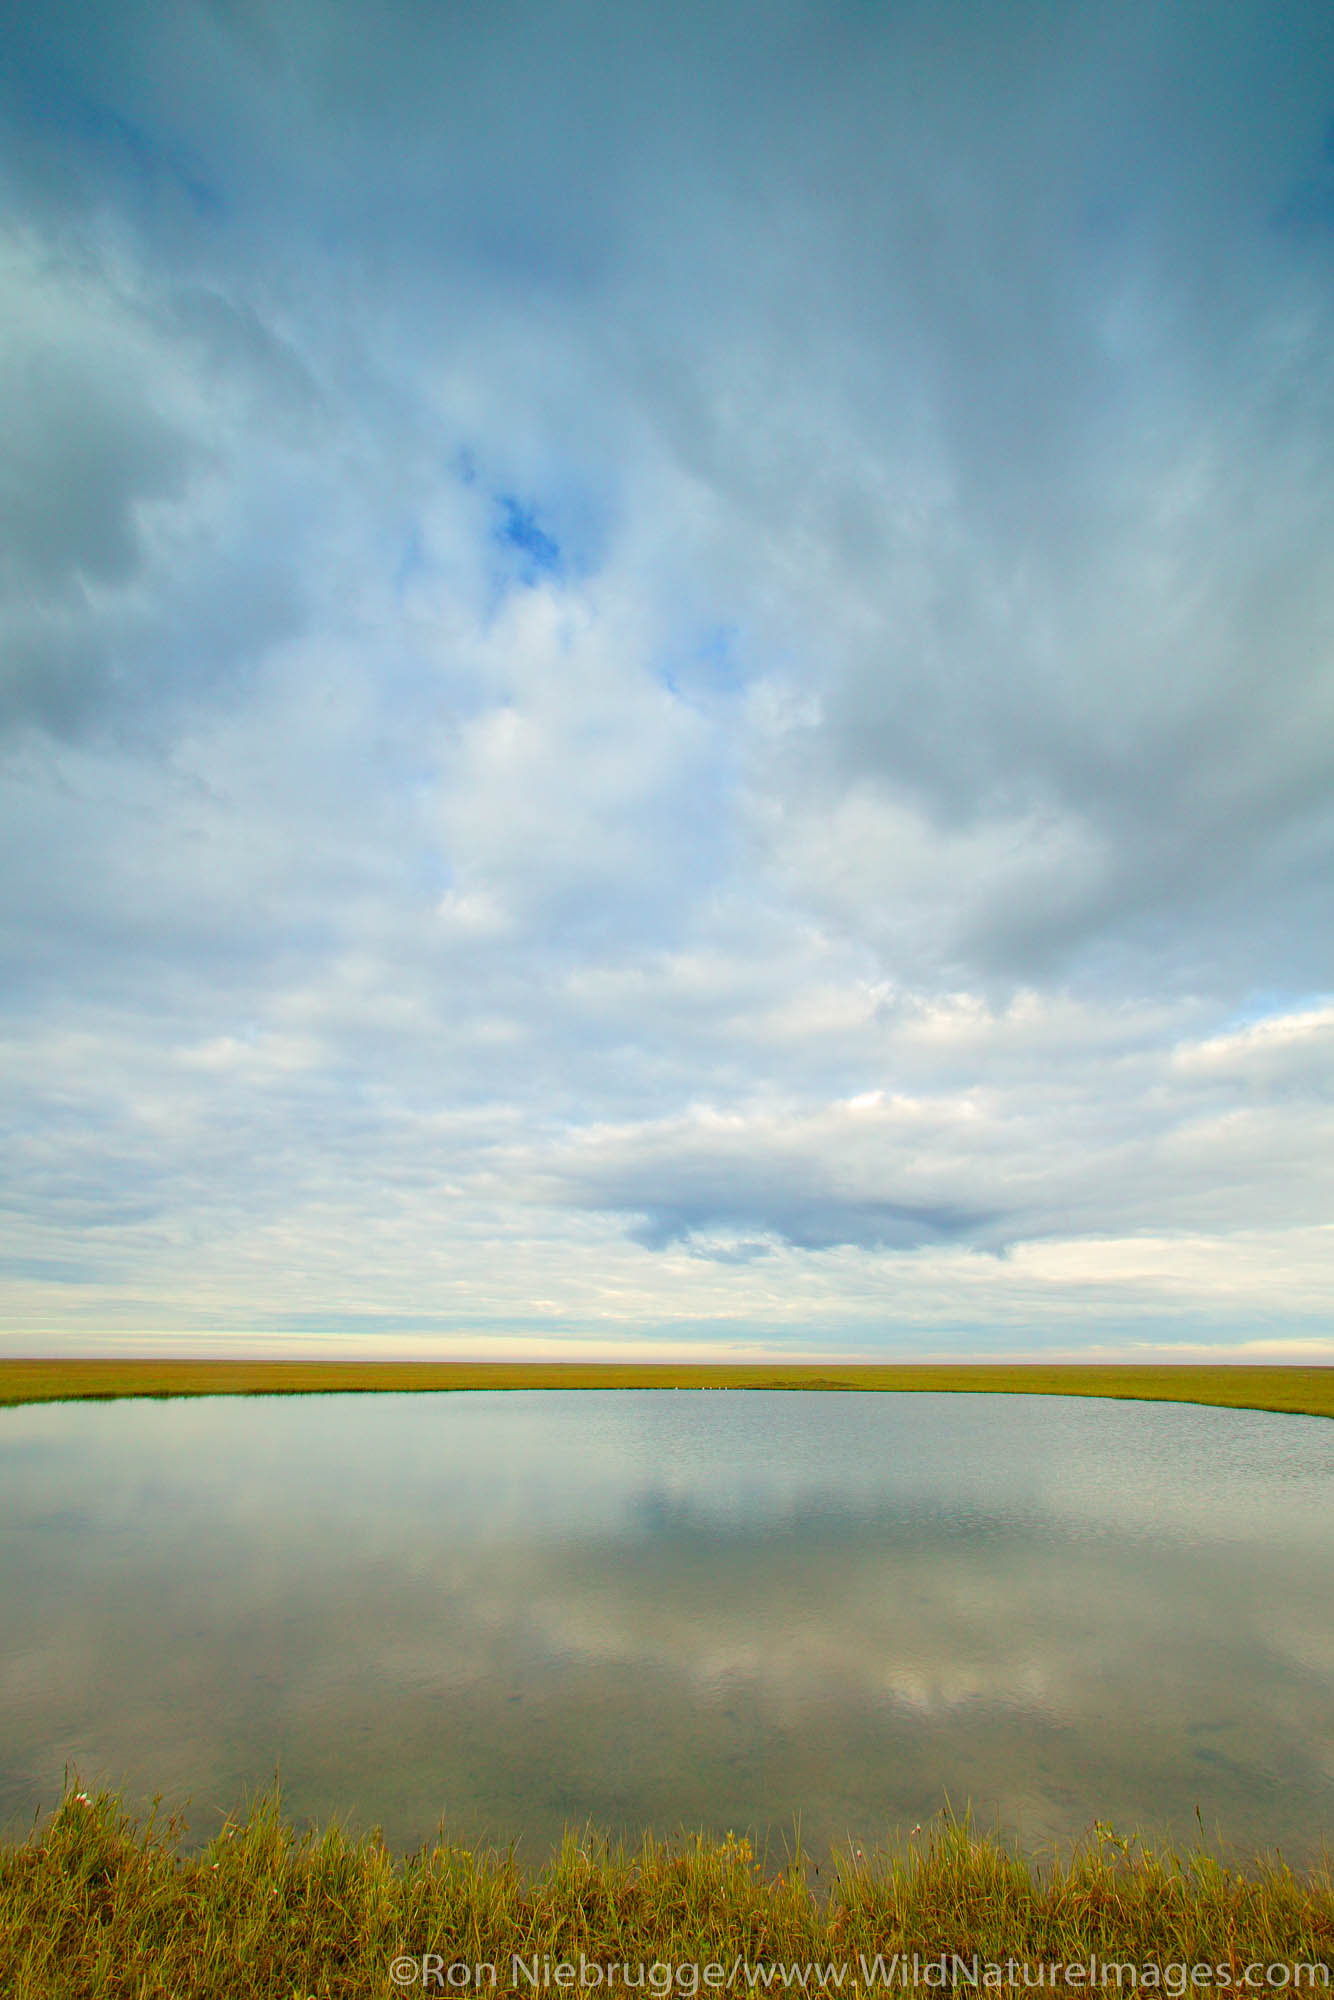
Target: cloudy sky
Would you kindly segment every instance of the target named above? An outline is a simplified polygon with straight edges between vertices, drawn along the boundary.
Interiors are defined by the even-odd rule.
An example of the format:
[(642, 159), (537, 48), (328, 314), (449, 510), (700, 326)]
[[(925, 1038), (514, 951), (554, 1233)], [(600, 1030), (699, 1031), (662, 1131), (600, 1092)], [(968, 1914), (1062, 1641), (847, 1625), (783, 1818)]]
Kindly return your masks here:
[(0, 713), (4, 1347), (408, 1352), (1334, 1355), (1334, 17), (1325, 5), (677, 0), (670, 6), (475, 0), (52, 0), (5, 11), (0, 90)]

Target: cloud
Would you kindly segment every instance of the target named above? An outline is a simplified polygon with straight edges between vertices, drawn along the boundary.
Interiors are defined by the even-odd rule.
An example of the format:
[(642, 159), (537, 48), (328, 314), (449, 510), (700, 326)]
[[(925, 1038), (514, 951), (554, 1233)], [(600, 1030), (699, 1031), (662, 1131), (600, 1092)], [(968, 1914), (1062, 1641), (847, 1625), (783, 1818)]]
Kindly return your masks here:
[(1267, 1312), (1307, 1340), (1326, 1243), (1334, 808), (1331, 535), (1330, 48), (1314, 8), (1275, 25), (1202, 8), (1031, 13), (998, 8), (569, 10), (316, 9), (130, 5), (111, 24), (58, 4), (16, 23), (5, 95), (6, 486), (0, 496), (0, 836), (22, 865), (0, 873), (14, 1280), (10, 1324), (75, 1312), (51, 1273), (88, 1272), (80, 1312), (213, 1327), (280, 1316), (688, 1338), (865, 1343), (893, 1304), (906, 1338), (990, 1346), (1072, 1337), (1238, 1340)]
[[(688, 1113), (651, 1128), (582, 1134), (558, 1169), (566, 1197), (584, 1207), (643, 1218), (633, 1227), (633, 1239), (654, 1250), (678, 1242), (709, 1244), (718, 1235), (727, 1240), (703, 1253), (748, 1262), (759, 1246), (744, 1239), (759, 1235), (807, 1251), (851, 1244), (870, 1250), (907, 1249), (930, 1243), (995, 1239), (1003, 1217), (950, 1200), (952, 1173), (930, 1151), (942, 1136), (920, 1104), (874, 1102), (835, 1106), (814, 1115)], [(961, 1115), (949, 1106), (940, 1123)]]
[(1332, 1191), (1326, 1157), (1334, 1132), (1325, 1101), (1334, 1058), (1324, 1015), (1274, 1023), (1241, 1039), (1270, 1049), (1322, 1039), (1303, 1072), (1277, 1071), (1278, 1088), (1256, 1101), (1251, 1070), (1239, 1095), (1236, 1075), (1220, 1070), (1216, 1044), (1141, 1047), (1115, 1056), (1109, 1079), (1089, 1076), (1086, 1057), (1045, 1051), (1032, 1064), (1006, 1050), (1006, 1022), (994, 1022), (992, 1048), (976, 1050), (971, 1088), (934, 1086), (912, 1097), (878, 1091), (815, 1108), (759, 1105), (723, 1112), (706, 1107), (642, 1125), (589, 1127), (543, 1161), (565, 1201), (630, 1219), (634, 1239), (656, 1249), (677, 1242), (734, 1256), (738, 1240), (756, 1237), (810, 1251), (851, 1244), (873, 1252), (951, 1243), (1000, 1253), (1020, 1243), (1223, 1230), (1239, 1223), (1297, 1230), (1320, 1226)]
[(288, 469), (269, 437), (255, 454), (248, 423), (266, 417), (264, 372), (273, 355), (233, 346), (240, 377), (225, 358), (227, 306), (192, 295), (179, 302), (95, 235), (76, 250), (52, 247), (31, 231), (9, 234), (0, 245), (0, 287), (6, 302), (7, 453), (0, 502), (5, 551), (0, 571), (0, 629), (4, 636), (0, 729), (37, 728), (63, 739), (105, 727), (152, 728), (194, 693), (241, 673), (299, 622), (295, 564), (264, 535)]

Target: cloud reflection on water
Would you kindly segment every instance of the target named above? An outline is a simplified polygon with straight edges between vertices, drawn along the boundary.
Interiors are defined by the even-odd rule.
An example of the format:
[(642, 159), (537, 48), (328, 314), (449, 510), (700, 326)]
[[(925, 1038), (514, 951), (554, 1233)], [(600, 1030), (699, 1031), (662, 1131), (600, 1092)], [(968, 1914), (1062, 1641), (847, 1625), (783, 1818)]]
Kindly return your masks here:
[(566, 1819), (788, 1827), (799, 1813), (808, 1838), (870, 1837), (968, 1797), (1032, 1837), (1073, 1837), (1097, 1816), (1191, 1831), (1196, 1804), (1237, 1843), (1313, 1844), (1334, 1800), (1334, 1622), (1328, 1597), (1330, 1448), (1319, 1421), (1181, 1407), (968, 1398), (621, 1394), (88, 1406), (5, 1412), (3, 1584), (20, 1611), (0, 1645), (0, 1812), (25, 1820), (73, 1762), (83, 1775), (227, 1805), (280, 1767), (293, 1809), (319, 1815), (341, 1806), (406, 1843), (425, 1837), (445, 1807), (460, 1830), (546, 1842)]

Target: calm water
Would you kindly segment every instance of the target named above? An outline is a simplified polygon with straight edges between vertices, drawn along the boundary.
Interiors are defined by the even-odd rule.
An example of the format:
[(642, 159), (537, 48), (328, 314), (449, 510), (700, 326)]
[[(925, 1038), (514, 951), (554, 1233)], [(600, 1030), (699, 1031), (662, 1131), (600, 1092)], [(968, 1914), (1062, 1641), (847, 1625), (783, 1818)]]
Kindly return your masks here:
[(952, 1801), (1037, 1843), (1077, 1836), (1096, 1817), (1198, 1839), (1198, 1824), (1245, 1852), (1274, 1844), (1299, 1863), (1334, 1834), (1334, 1425), (1322, 1420), (1162, 1405), (979, 1396), (588, 1392), (245, 1400), (45, 1407), (0, 1412), (0, 1820), (11, 1833), (59, 1798), (63, 1771), (192, 1804), (196, 1836), (279, 1768), (292, 1815), (320, 1819), (337, 1810), (411, 1847), (445, 1820), (457, 1838), (520, 1840), (535, 1859), (566, 1822), (790, 1832), (799, 1815), (806, 1842), (879, 1841)]

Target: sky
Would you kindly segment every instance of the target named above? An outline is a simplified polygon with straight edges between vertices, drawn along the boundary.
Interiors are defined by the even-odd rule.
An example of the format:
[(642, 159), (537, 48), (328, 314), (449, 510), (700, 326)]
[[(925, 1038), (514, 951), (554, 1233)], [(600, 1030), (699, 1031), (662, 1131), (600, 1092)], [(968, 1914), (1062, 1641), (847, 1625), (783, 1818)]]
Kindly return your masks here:
[(1327, 5), (685, 0), (639, 6), (522, 0), (53, 0), (0, 15), (0, 1351), (1334, 1360), (1334, 18)]

